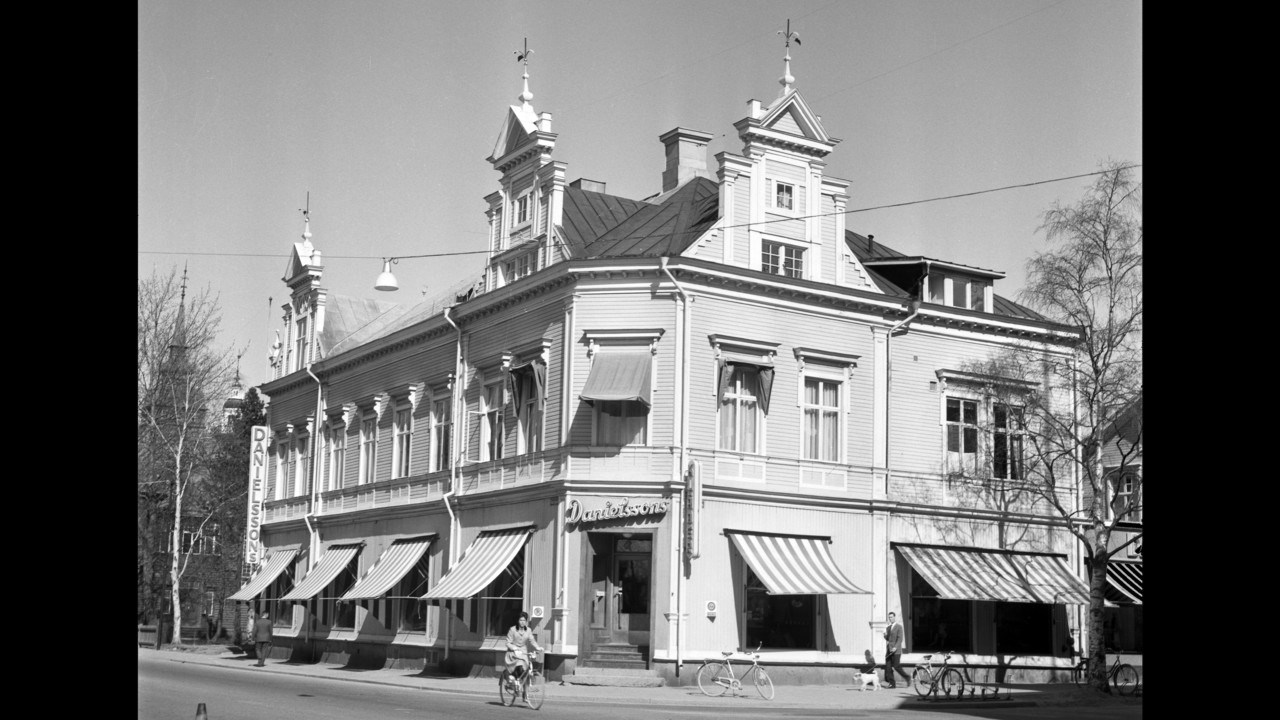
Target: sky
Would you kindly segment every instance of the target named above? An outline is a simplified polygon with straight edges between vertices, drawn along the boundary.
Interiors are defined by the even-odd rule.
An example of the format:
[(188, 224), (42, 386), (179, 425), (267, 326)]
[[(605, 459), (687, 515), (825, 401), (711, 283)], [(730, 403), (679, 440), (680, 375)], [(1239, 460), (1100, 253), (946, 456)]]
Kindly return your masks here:
[[(498, 189), (499, 174), (488, 162), (509, 106), (518, 105), (524, 68), (516, 58), (527, 42), (534, 111), (551, 113), (557, 140), (552, 158), (567, 163), (567, 178), (605, 181), (608, 193), (639, 200), (660, 191), (664, 156), (658, 136), (678, 126), (714, 134), (707, 154), (742, 152), (733, 123), (745, 117), (752, 98), (766, 105), (780, 94), (786, 22), (801, 41), (790, 48), (793, 83), (837, 143), (824, 173), (850, 182), (846, 227), (897, 250), (1004, 272), (995, 292), (1016, 300), (1028, 258), (1050, 247), (1038, 227), (1047, 208), (1081, 199), (1106, 160), (1142, 164), (1142, 2), (1136, 0), (232, 0), (139, 0), (138, 10), (138, 279), (186, 267), (191, 287), (211, 287), (222, 305), (222, 346), (244, 351), (239, 370), (246, 389), (268, 379), (268, 352), (289, 294), (282, 279), (309, 206), (311, 241), (324, 258), (327, 291), (412, 305), (481, 275), (486, 245), (485, 197)], [(385, 257), (411, 255), (392, 267), (401, 288), (392, 293), (372, 289)]]

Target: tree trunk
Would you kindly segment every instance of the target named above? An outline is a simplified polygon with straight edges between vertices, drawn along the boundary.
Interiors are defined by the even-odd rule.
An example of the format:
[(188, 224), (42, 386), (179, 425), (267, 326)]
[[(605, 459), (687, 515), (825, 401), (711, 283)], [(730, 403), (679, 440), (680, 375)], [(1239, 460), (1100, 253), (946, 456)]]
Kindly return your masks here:
[(1088, 611), (1088, 639), (1086, 656), (1088, 660), (1088, 685), (1099, 691), (1110, 694), (1111, 690), (1108, 680), (1104, 611), (1107, 557), (1106, 549), (1108, 533), (1103, 532), (1095, 541), (1095, 547), (1090, 548), (1088, 567), (1090, 586), (1090, 605)]
[(176, 456), (173, 501), (173, 524), (172, 547), (170, 571), (173, 630), (172, 643), (182, 645), (181, 629), (182, 625), (182, 613), (180, 591), (180, 583), (181, 577), (179, 560), (182, 552), (181, 542), (182, 532), (182, 501), (181, 482), (182, 454), (180, 449)]

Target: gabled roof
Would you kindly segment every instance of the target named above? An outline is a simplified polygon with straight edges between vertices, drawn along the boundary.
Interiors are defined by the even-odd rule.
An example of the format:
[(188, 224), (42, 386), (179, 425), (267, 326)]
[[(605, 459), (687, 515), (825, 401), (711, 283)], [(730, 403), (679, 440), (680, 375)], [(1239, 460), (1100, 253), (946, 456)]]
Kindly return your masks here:
[(632, 200), (571, 187), (565, 192), (563, 236), (574, 258), (667, 256), (678, 255), (690, 246), (718, 219), (718, 186), (714, 181), (695, 176), (658, 204)]
[(1141, 390), (1135, 399), (1126, 407), (1116, 415), (1111, 424), (1104, 430), (1102, 441), (1105, 444), (1118, 437), (1130, 443), (1139, 442), (1141, 437), (1143, 421), (1143, 395)]
[(537, 128), (537, 119), (532, 110), (517, 106), (509, 106), (509, 110), (498, 136), (492, 153), (489, 160), (493, 161), (506, 155), (525, 143), (528, 138)]
[(841, 140), (830, 137), (823, 127), (819, 118), (811, 109), (796, 89), (776, 99), (767, 109), (760, 119), (760, 125), (768, 128), (801, 134), (808, 139), (823, 143), (835, 144)]

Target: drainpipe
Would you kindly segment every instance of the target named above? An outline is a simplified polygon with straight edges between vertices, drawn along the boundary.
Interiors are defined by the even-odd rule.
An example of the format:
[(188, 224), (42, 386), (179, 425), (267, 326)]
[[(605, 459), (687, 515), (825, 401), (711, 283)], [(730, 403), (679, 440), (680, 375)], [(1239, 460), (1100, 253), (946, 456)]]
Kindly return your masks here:
[[(669, 257), (664, 256), (659, 258), (659, 269), (670, 279), (680, 297), (683, 315), (680, 342), (680, 362), (681, 382), (680, 406), (679, 461), (678, 465), (682, 480), (687, 472), (687, 460), (688, 412), (689, 406), (688, 387), (689, 381), (688, 362), (691, 310), (687, 294), (668, 268)], [(676, 589), (676, 608), (677, 612), (675, 633), (676, 655), (676, 667), (675, 676), (679, 678), (683, 663), (682, 640), (682, 630), (684, 616), (683, 571), (683, 560), (678, 554), (675, 559), (677, 566)], [(690, 500), (686, 483), (685, 503)], [(679, 538), (684, 535), (677, 530)]]
[[(453, 427), (450, 436), (450, 481), (448, 490), (442, 495), (442, 500), (450, 518), (449, 533), (449, 569), (454, 568), (457, 556), (457, 519), (449, 499), (455, 495), (457, 484), (457, 448), (460, 431), (458, 418), (466, 416), (458, 411), (460, 405), (459, 400), (464, 390), (464, 375), (462, 371), (462, 332), (460, 327), (450, 316), (451, 307), (446, 307), (443, 314), (445, 319), (457, 332), (454, 379), (454, 389), (451, 395), (451, 414), (453, 418)], [(438, 613), (444, 625), (444, 660), (449, 659), (451, 620), (447, 620), (446, 613)]]
[(885, 432), (885, 487), (886, 499), (889, 495), (891, 478), (890, 431), (890, 406), (892, 378), (892, 362), (891, 341), (894, 333), (903, 328), (919, 315), (921, 301), (917, 298), (910, 301), (910, 315), (890, 328), (886, 336), (886, 363)]
[[(1080, 431), (1078, 397), (1078, 346), (1072, 350), (1071, 365), (1071, 397), (1073, 432), (1078, 441)], [(1079, 514), (1083, 502), (1080, 451), (1079, 443), (1075, 442), (1072, 455), (1076, 458), (1073, 463), (1075, 512)], [(1085, 633), (1084, 612), (1081, 605), (1076, 605), (1076, 625), (1079, 641), (1079, 647), (1082, 657), (1087, 657), (1087, 638)], [(1084, 574), (1085, 567), (1083, 553), (1077, 551), (1077, 575)], [(1090, 577), (1090, 587), (1093, 582)], [(1068, 523), (1072, 522), (1068, 517)]]
[[(323, 383), (312, 371), (313, 362), (306, 365), (306, 371), (317, 384), (317, 394), (315, 418), (310, 441), (311, 449), (310, 456), (311, 466), (310, 470), (311, 490), (309, 501), (309, 511), (303, 516), (309, 532), (309, 567), (314, 567), (314, 563), (319, 550), (319, 535), (318, 528), (312, 525), (312, 519), (317, 515), (319, 484), (318, 470), (320, 463), (317, 456), (319, 447), (320, 420), (323, 415)], [(307, 600), (307, 615), (304, 619), (304, 642), (310, 651), (312, 650), (309, 633), (312, 622), (310, 612), (311, 600)], [(310, 652), (311, 657), (314, 661), (314, 652)]]

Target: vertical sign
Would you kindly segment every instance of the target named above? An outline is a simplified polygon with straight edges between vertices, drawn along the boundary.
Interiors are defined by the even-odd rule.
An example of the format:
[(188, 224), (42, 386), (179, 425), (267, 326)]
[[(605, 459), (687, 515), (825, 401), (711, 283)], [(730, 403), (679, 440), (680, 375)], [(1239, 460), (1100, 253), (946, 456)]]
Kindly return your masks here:
[(695, 559), (700, 557), (700, 519), (702, 499), (702, 489), (700, 475), (700, 464), (697, 460), (689, 464), (686, 475), (686, 494), (684, 506), (685, 532), (684, 544), (686, 558)]
[(250, 464), (250, 472), (248, 492), (248, 512), (245, 533), (245, 562), (255, 568), (261, 561), (261, 527), (264, 498), (267, 446), (269, 431), (268, 426), (252, 426), (251, 431)]

